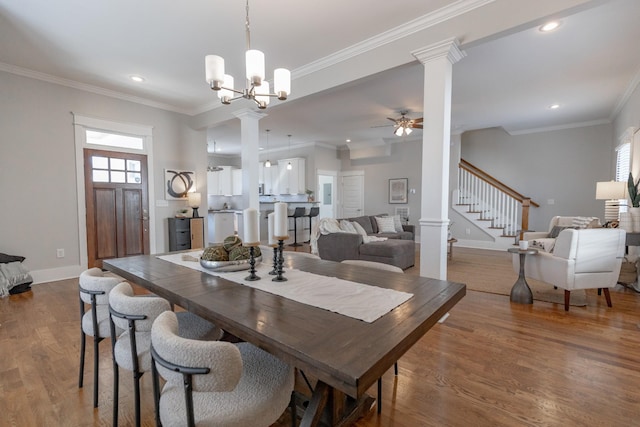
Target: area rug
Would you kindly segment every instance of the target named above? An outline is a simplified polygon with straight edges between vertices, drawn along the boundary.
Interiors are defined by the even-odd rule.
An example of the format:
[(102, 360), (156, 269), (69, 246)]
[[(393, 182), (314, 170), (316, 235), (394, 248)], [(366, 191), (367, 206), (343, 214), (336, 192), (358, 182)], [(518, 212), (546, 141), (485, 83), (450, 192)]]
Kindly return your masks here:
[[(466, 284), (468, 290), (491, 293), (509, 296), (512, 288), (517, 278), (517, 274), (513, 270), (511, 263), (511, 255), (506, 253), (502, 256), (498, 256), (495, 252), (488, 252), (479, 250), (468, 253), (462, 251), (450, 261), (451, 265), (455, 264), (455, 268), (449, 269), (447, 280), (462, 282)], [(564, 305), (564, 289), (554, 289), (552, 285), (531, 279), (526, 280), (532, 291), (534, 300), (542, 301)], [(570, 306), (587, 306), (586, 290), (576, 290), (571, 292), (570, 301)]]

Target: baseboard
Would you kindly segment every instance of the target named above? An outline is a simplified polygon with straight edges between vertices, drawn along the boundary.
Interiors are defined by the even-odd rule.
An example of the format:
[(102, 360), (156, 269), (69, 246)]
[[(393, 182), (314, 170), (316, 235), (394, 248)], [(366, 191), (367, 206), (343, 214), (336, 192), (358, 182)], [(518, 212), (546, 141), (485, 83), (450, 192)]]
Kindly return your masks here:
[(33, 284), (43, 283), (57, 281), (72, 278), (77, 278), (84, 269), (79, 265), (71, 265), (73, 266), (68, 266), (56, 268), (30, 271), (30, 274), (33, 279)]

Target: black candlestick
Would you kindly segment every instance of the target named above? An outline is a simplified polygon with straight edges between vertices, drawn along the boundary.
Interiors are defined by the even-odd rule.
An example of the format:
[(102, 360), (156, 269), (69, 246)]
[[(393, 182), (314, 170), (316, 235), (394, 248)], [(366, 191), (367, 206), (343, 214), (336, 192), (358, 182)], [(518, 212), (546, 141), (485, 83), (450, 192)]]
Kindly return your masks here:
[(250, 281), (260, 280), (260, 277), (255, 274), (255, 267), (254, 246), (250, 246), (250, 257), (249, 261), (250, 267), (250, 275), (245, 278), (245, 280)]
[(287, 281), (288, 279), (284, 277), (283, 276), (283, 265), (284, 261), (283, 252), (284, 240), (279, 240), (278, 243), (278, 248), (279, 256), (278, 261), (277, 276), (271, 280), (273, 281), (280, 282)]
[(278, 248), (279, 247), (275, 246), (273, 248), (273, 269), (267, 274), (272, 275), (277, 275), (278, 273), (277, 265), (278, 257)]

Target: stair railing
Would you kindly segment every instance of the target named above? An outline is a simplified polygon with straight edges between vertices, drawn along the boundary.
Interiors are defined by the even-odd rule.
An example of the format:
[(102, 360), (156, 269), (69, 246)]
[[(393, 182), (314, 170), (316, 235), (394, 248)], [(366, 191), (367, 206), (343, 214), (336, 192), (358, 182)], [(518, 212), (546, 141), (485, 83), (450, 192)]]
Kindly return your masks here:
[(458, 205), (469, 205), (469, 212), (480, 213), (480, 221), (491, 221), (490, 227), (501, 229), (504, 237), (510, 236), (515, 237), (528, 229), (530, 206), (539, 207), (539, 205), (528, 197), (524, 196), (495, 178), (461, 158), (459, 165), (458, 174)]

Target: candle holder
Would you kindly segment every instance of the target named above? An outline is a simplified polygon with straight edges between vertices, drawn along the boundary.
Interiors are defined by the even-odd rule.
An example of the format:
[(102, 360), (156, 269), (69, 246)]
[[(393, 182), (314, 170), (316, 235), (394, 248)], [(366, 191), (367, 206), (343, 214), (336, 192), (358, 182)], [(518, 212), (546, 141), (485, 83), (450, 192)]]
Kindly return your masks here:
[(273, 266), (272, 270), (267, 274), (272, 275), (277, 275), (278, 273), (277, 262), (278, 264), (278, 257), (279, 253), (278, 249), (278, 245), (277, 244), (275, 245), (269, 245), (274, 248), (273, 249)]
[(256, 244), (250, 244), (244, 246), (249, 246), (249, 250), (250, 254), (249, 262), (250, 268), (249, 270), (250, 274), (243, 280), (252, 281), (260, 280), (260, 277), (256, 275), (255, 264), (255, 251), (254, 246), (255, 248)]
[(283, 276), (283, 267), (284, 259), (283, 255), (284, 239), (288, 238), (288, 236), (279, 236), (275, 238), (279, 239), (278, 240), (278, 255), (277, 264), (276, 277), (273, 278), (272, 281), (279, 282), (287, 281), (288, 279)]

